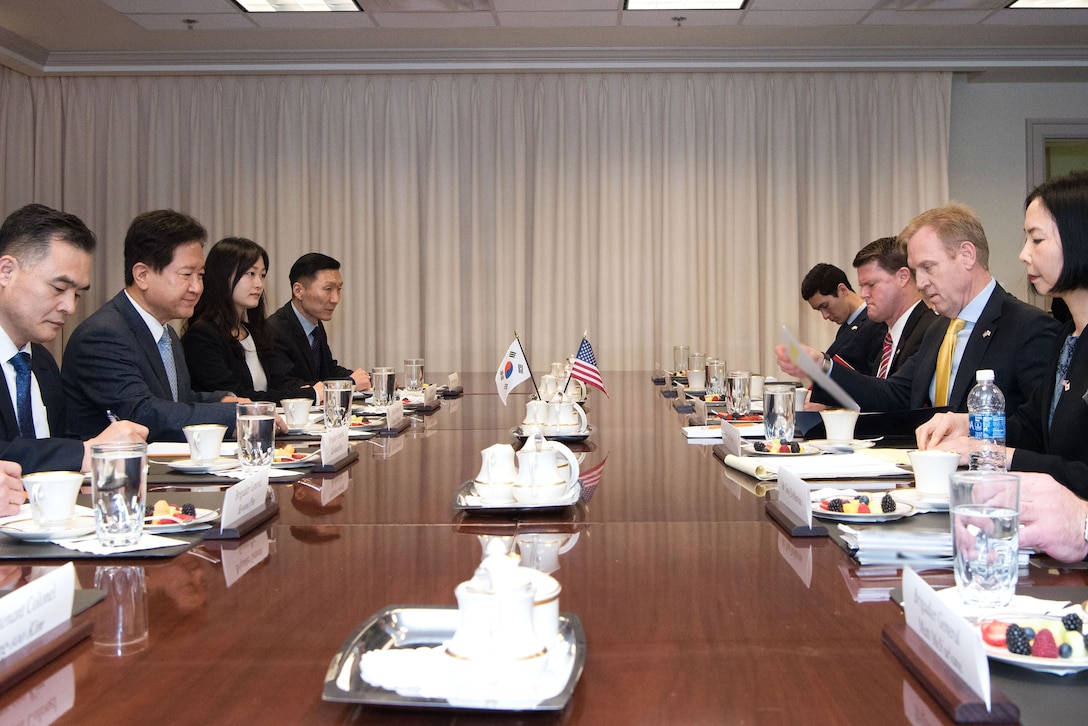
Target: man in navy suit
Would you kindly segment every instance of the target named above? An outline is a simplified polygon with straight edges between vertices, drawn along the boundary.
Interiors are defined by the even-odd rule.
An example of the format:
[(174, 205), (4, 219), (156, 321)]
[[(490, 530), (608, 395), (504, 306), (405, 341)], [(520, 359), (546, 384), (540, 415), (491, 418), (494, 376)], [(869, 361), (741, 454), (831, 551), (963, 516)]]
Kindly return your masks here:
[(142, 441), (148, 433), (144, 427), (130, 422), (105, 423), (87, 433), (96, 437), (87, 442), (62, 437), (64, 433), (65, 402), (56, 361), (43, 344), (53, 341), (90, 283), (95, 236), (78, 217), (38, 204), (29, 204), (11, 213), (0, 227), (0, 366), (3, 370), (0, 382), (0, 457), (19, 463), (23, 473), (45, 470), (88, 470), (90, 444), (111, 441)]
[(172, 210), (157, 210), (137, 215), (127, 231), (124, 247), (125, 288), (77, 327), (64, 352), (62, 378), (68, 406), (67, 432), (82, 437), (107, 423), (107, 411), (147, 426), (152, 441), (184, 441), (183, 426), (210, 422), (234, 426), (237, 397), (225, 391), (199, 393), (192, 391), (180, 339), (168, 322), (190, 317), (203, 289), (205, 228), (192, 217)]
[(801, 295), (823, 318), (840, 325), (835, 339), (827, 351), (828, 355), (866, 375), (874, 374), (873, 361), (879, 355), (886, 328), (884, 324), (872, 320), (868, 314), (865, 302), (853, 289), (844, 271), (829, 263), (819, 263), (808, 272), (802, 282)]
[[(944, 317), (929, 326), (918, 352), (887, 379), (865, 376), (833, 362), (827, 355), (803, 345), (804, 353), (817, 363), (859, 403), (862, 411), (893, 411), (936, 406), (966, 413), (968, 393), (975, 384), (975, 370), (993, 369), (996, 383), (1006, 397), (1006, 410), (1011, 412), (1021, 405), (1048, 374), (1048, 363), (1060, 325), (1046, 312), (1017, 300), (997, 283), (988, 270), (988, 243), (981, 224), (969, 206), (955, 203), (926, 211), (913, 219), (897, 238), (906, 245), (909, 264), (919, 287), (934, 309)], [(800, 368), (790, 361), (786, 347), (779, 345), (776, 350), (779, 365), (788, 375), (804, 375)], [(939, 375), (938, 360), (947, 346), (950, 365), (947, 377)], [(946, 336), (954, 319), (957, 326)]]

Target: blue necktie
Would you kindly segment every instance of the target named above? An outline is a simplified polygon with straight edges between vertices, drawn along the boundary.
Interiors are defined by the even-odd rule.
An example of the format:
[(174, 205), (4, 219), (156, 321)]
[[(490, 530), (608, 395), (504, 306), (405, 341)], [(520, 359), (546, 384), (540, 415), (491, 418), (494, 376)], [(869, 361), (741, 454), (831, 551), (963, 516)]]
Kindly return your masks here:
[(163, 332), (158, 342), (158, 347), (167, 375), (171, 390), (173, 400), (178, 401), (178, 390), (177, 375), (174, 358), (172, 352), (172, 347), (168, 329), (165, 326)]
[(9, 360), (16, 372), (16, 412), (19, 425), (20, 438), (36, 438), (31, 402), (31, 357), (26, 351), (20, 351)]
[(321, 349), (324, 336), (324, 331), (320, 323), (311, 333), (312, 339), (311, 350), (315, 368), (320, 374), (321, 366)]

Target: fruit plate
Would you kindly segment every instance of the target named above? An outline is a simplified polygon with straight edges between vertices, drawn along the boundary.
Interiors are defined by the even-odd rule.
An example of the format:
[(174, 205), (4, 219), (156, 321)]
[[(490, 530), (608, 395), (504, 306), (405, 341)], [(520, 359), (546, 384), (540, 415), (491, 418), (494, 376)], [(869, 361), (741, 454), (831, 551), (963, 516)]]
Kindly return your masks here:
[[(1011, 653), (1005, 648), (992, 645), (983, 640), (985, 653), (991, 659), (1039, 672), (1062, 676), (1088, 670), (1088, 657), (1070, 658), (1047, 658)], [(1015, 613), (1010, 613), (984, 619), (979, 622), (980, 629), (990, 622), (999, 621), (1008, 623), (1045, 620), (1060, 623), (1061, 616)]]
[(182, 522), (173, 522), (161, 524), (151, 524), (157, 517), (145, 517), (144, 531), (153, 534), (159, 534), (175, 532), (182, 532), (197, 529), (204, 529), (208, 523), (218, 519), (220, 511), (199, 508), (195, 508), (195, 519)]
[(911, 504), (896, 500), (896, 509), (892, 512), (875, 512), (855, 514), (822, 510), (819, 502), (812, 502), (813, 515), (822, 518), (845, 522), (866, 523), (875, 523), (898, 520), (911, 515), (915, 510)]
[(757, 456), (767, 456), (786, 457), (809, 456), (823, 453), (819, 447), (807, 442), (799, 444), (800, 451), (797, 453), (781, 453), (756, 450), (753, 443), (747, 442), (742, 442), (742, 452), (744, 455)]
[[(95, 525), (94, 516), (78, 514), (69, 521), (68, 526), (56, 528), (42, 528), (30, 517), (11, 520), (0, 526), (0, 532), (16, 539), (32, 542), (36, 542), (65, 539), (72, 539), (95, 533)], [(87, 509), (77, 507), (77, 512), (81, 509)]]
[[(520, 697), (512, 697), (508, 689), (498, 689), (502, 692), (472, 693), (458, 692), (448, 687), (446, 697), (428, 697), (419, 694), (419, 689), (402, 688), (400, 692), (373, 685), (363, 679), (360, 664), (365, 654), (375, 651), (419, 650), (419, 657), (429, 659), (426, 649), (436, 648), (452, 638), (460, 622), (459, 610), (454, 607), (395, 606), (387, 606), (372, 616), (348, 638), (332, 659), (326, 672), (322, 700), (416, 709), (449, 709), (552, 712), (564, 709), (571, 699), (584, 667), (586, 648), (585, 634), (579, 618), (571, 613), (559, 613), (559, 633), (549, 645), (547, 670), (531, 681)], [(424, 684), (429, 688), (452, 684), (455, 679), (447, 677), (437, 682)], [(453, 660), (442, 653), (435, 653), (435, 658)], [(441, 662), (440, 667), (454, 665)]]
[(473, 480), (469, 480), (463, 483), (456, 492), (454, 498), (454, 508), (460, 511), (493, 514), (503, 514), (533, 512), (538, 512), (564, 508), (576, 505), (580, 498), (583, 484), (579, 478), (568, 490), (565, 496), (557, 502), (543, 503), (520, 503), (515, 501), (499, 503), (487, 503), (481, 500), (476, 493)]
[(302, 453), (306, 455), (301, 458), (283, 459), (279, 457), (273, 460), (272, 466), (275, 468), (285, 469), (308, 468), (320, 463), (320, 459), (321, 453), (320, 448), (312, 451), (296, 451), (295, 454)]

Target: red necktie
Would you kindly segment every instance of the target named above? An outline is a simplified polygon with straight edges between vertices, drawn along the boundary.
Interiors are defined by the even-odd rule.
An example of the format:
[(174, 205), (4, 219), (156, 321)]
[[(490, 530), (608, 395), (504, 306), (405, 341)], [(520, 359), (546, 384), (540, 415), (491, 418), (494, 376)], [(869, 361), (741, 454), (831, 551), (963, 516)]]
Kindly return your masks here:
[(892, 334), (889, 330), (884, 337), (881, 359), (879, 369), (877, 375), (880, 378), (887, 378), (889, 371), (893, 348)]

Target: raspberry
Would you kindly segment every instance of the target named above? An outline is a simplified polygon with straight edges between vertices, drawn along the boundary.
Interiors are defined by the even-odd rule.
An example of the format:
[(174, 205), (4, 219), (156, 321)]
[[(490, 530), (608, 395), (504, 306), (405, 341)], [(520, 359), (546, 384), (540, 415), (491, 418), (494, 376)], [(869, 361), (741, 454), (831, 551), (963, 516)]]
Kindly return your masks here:
[(1010, 624), (1006, 631), (1006, 646), (1009, 652), (1022, 655), (1031, 655), (1032, 648), (1023, 628), (1016, 624)]
[(1062, 623), (1067, 631), (1081, 631), (1083, 623), (1081, 618), (1075, 613), (1070, 613), (1062, 617)]
[(1032, 648), (1032, 654), (1037, 657), (1050, 658), (1057, 658), (1059, 655), (1058, 648), (1052, 632), (1044, 629), (1039, 631), (1036, 636)]
[(843, 502), (840, 498), (836, 498), (828, 501), (828, 510), (834, 512), (843, 512)]
[(882, 513), (891, 513), (895, 511), (897, 507), (897, 504), (890, 494), (885, 494), (881, 500), (881, 509)]
[(195, 506), (191, 503), (186, 503), (182, 505), (181, 510), (182, 514), (189, 516), (196, 517), (196, 510)]

